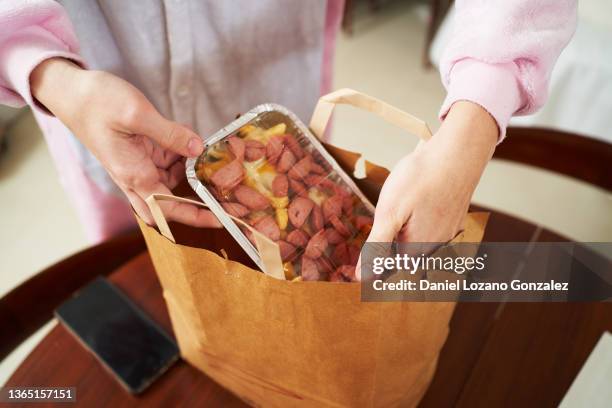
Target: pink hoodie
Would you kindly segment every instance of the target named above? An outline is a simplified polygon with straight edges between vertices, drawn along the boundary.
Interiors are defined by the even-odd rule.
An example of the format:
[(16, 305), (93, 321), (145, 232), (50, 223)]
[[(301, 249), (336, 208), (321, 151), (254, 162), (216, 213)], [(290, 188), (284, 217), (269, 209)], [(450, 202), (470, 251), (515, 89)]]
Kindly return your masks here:
[[(482, 106), (496, 119), (500, 130), (500, 141), (504, 137), (507, 124), (512, 115), (532, 113), (545, 102), (549, 75), (558, 56), (573, 34), (576, 24), (576, 0), (456, 0), (457, 16), (455, 34), (441, 61), (441, 76), (448, 93), (440, 112), (440, 117), (444, 118), (454, 101), (469, 100)], [(48, 140), (63, 182), (75, 205), (91, 239), (98, 242), (134, 224), (126, 201), (109, 192), (88, 173), (68, 139), (57, 134), (63, 131), (57, 120), (48, 116), (34, 101), (29, 88), (29, 74), (43, 60), (56, 56), (66, 57), (86, 65), (79, 53), (79, 45), (71, 23), (61, 5), (54, 0), (25, 0), (17, 2), (0, 1), (0, 103), (15, 106), (31, 105)], [(324, 26), (323, 73), (321, 80), (322, 90), (327, 91), (331, 83), (331, 67), (334, 41), (342, 10), (342, 0), (329, 0)], [(99, 5), (84, 3), (82, 7), (97, 7), (103, 10), (112, 5), (99, 1)]]
[(513, 115), (525, 115), (534, 112), (546, 102), (550, 74), (558, 57), (573, 35), (577, 20), (577, 0), (457, 0), (453, 37), (443, 55), (440, 66), (442, 80), (448, 92), (440, 112), (440, 117), (444, 118), (453, 103), (459, 100), (467, 100), (477, 103), (487, 110), (497, 121), (500, 131), (500, 142), (504, 137), (508, 122)]

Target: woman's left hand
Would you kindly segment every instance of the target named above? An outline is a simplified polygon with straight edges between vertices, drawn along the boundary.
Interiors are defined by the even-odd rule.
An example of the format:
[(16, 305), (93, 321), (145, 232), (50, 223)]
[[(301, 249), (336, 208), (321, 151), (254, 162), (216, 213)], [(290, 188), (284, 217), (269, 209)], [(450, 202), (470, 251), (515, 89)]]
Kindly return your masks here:
[[(473, 193), (486, 166), (494, 151), (499, 132), (495, 121), (481, 106), (465, 101), (459, 101), (453, 105), (437, 133), (428, 142), (421, 142), (413, 152), (399, 161), (387, 179), (382, 189), (376, 209), (373, 227), (367, 242), (388, 242), (445, 243), (452, 239), (460, 230)], [(362, 268), (357, 268), (357, 277), (360, 278)]]

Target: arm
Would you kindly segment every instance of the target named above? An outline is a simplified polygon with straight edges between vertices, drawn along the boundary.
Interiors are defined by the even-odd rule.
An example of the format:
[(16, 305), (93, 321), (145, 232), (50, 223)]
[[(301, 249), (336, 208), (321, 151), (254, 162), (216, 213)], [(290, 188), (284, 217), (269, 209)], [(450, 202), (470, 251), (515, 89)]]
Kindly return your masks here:
[(29, 79), (31, 73), (42, 61), (54, 57), (63, 57), (83, 64), (78, 54), (79, 46), (71, 24), (64, 10), (55, 0), (32, 0), (30, 1), (0, 1), (0, 103), (18, 107), (29, 104), (33, 107), (37, 108), (31, 93)]
[(457, 0), (456, 33), (444, 56), (441, 66), (442, 79), (449, 92), (441, 110), (442, 125), (429, 142), (419, 144), (413, 153), (398, 162), (383, 186), (376, 210), (374, 224), (368, 242), (390, 242), (394, 240), (414, 242), (446, 242), (453, 238), (460, 229), (473, 193), (498, 141), (504, 137), (507, 124), (512, 115), (532, 112), (544, 103), (549, 74), (556, 59), (574, 31), (576, 19), (576, 1), (548, 0)]
[(403, 242), (446, 242), (453, 238), (460, 229), (474, 191), (487, 163), (491, 157), (497, 144), (498, 128), (493, 118), (480, 106), (468, 101), (459, 101), (453, 105), (440, 128), (429, 141), (420, 143), (413, 152), (399, 161), (387, 179), (382, 189), (376, 209), (374, 224), (368, 242), (390, 242), (396, 240)]
[[(106, 72), (85, 70), (68, 60), (61, 58), (52, 58), (44, 61), (35, 68), (30, 77), (32, 93), (36, 100), (64, 123), (97, 158), (117, 185), (126, 195), (134, 209), (143, 220), (151, 225), (154, 221), (144, 200), (153, 193), (170, 194), (184, 176), (184, 156), (194, 157), (202, 153), (203, 147), (201, 139), (192, 131), (186, 127), (163, 117), (139, 90), (124, 80)], [(209, 227), (220, 227), (219, 223), (210, 212), (193, 205), (181, 203), (163, 203), (164, 213), (169, 219), (194, 226)]]
[(440, 111), (441, 120), (445, 118), (453, 104), (459, 100), (469, 100), (479, 105), (493, 116), (500, 130), (500, 142), (504, 136), (509, 119), (516, 114), (520, 115), (532, 113), (542, 106), (547, 98), (549, 77), (556, 60), (573, 35), (576, 26), (577, 0), (458, 0), (456, 4), (456, 18), (454, 22), (454, 34), (443, 55), (440, 68), (442, 81), (449, 92)]
[[(144, 201), (152, 193), (170, 193), (184, 175), (183, 156), (198, 156), (203, 148), (200, 138), (186, 127), (163, 118), (141, 92), (128, 83), (109, 73), (85, 70), (78, 54), (78, 44), (70, 23), (62, 7), (54, 0), (34, 0), (24, 1), (0, 0), (0, 103), (16, 106), (29, 105), (61, 120), (98, 159), (125, 194), (138, 214), (148, 223), (154, 222)], [(211, 213), (191, 205), (171, 203), (164, 206), (164, 212), (170, 219), (197, 226), (220, 226)]]

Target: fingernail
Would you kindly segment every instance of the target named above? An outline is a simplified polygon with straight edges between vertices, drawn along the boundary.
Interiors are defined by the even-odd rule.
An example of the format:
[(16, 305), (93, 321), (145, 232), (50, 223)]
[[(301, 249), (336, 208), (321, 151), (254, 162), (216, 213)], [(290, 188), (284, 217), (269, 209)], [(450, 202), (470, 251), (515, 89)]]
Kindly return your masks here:
[(200, 139), (194, 137), (189, 140), (188, 145), (188, 150), (191, 156), (197, 156), (201, 154), (203, 150), (203, 145)]

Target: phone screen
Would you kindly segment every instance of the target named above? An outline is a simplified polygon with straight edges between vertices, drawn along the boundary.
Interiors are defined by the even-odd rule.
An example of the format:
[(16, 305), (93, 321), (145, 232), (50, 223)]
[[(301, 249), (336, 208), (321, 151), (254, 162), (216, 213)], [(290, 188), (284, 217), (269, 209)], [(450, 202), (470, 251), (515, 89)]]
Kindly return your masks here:
[(179, 352), (176, 343), (142, 311), (138, 308), (120, 291), (105, 279), (98, 278), (56, 309), (56, 316), (80, 341), (88, 349), (101, 361), (105, 368), (112, 372), (127, 390), (135, 394), (141, 392), (172, 365), (178, 358)]

